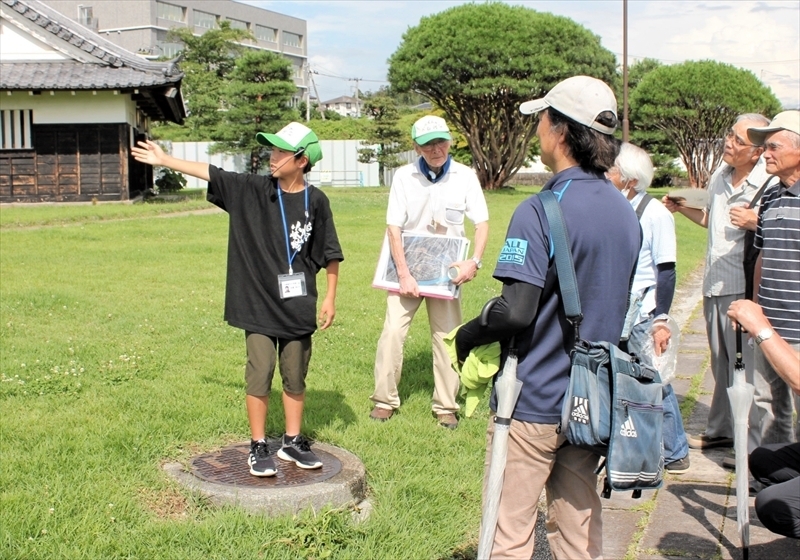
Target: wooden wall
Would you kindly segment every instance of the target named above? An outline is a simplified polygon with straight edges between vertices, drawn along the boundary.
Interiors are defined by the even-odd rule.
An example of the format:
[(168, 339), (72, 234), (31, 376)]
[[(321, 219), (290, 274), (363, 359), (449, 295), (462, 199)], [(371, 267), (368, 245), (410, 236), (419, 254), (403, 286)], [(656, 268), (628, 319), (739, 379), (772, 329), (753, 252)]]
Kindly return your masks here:
[(0, 151), (0, 202), (82, 201), (128, 200), (130, 193), (128, 134), (128, 124), (89, 124), (61, 125), (33, 125), (33, 150)]

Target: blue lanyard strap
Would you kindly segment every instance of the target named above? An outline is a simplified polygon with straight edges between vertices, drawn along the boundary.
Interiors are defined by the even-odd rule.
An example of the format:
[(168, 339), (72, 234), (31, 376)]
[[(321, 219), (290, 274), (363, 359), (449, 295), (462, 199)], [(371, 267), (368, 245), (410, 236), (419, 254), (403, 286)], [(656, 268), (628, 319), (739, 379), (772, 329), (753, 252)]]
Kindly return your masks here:
[[(282, 190), (276, 181), (276, 186), (281, 213), (285, 237), (285, 241), (287, 256), (289, 267), (289, 274), (293, 274), (292, 264), (300, 249), (291, 254), (289, 239), (289, 232), (286, 219), (284, 207), (282, 200)], [(309, 187), (307, 183), (304, 183), (304, 206), (306, 222), (305, 221), (304, 228), (308, 223), (308, 193)]]

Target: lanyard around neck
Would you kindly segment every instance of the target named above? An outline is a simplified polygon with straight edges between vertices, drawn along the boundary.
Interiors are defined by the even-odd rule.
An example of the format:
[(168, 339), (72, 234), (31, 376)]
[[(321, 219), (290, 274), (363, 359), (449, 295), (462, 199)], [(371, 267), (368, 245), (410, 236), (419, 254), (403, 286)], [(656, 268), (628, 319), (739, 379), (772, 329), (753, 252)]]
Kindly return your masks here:
[[(293, 274), (292, 264), (299, 251), (299, 249), (292, 254), (290, 249), (289, 234), (282, 197), (282, 191), (279, 185), (276, 182), (276, 188), (282, 219), (285, 237), (285, 241), (288, 264), (289, 264), (289, 274)], [(304, 212), (306, 220), (303, 230), (308, 223), (308, 193), (309, 187), (306, 182), (304, 185)]]

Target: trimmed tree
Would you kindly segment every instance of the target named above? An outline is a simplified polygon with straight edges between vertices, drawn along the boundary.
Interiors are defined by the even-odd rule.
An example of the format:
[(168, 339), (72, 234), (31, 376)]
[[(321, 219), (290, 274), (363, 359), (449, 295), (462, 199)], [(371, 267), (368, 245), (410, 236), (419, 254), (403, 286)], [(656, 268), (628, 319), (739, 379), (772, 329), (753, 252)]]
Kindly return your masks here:
[(181, 69), (185, 74), (182, 85), (189, 115), (182, 126), (176, 125), (166, 125), (159, 127), (157, 136), (174, 140), (193, 141), (217, 140), (217, 128), (222, 120), (223, 100), (222, 92), (229, 76), (245, 47), (236, 43), (252, 37), (247, 31), (230, 27), (230, 21), (220, 21), (220, 28), (209, 30), (198, 36), (193, 35), (191, 28), (174, 28), (169, 33), (169, 38), (183, 43)]
[(219, 130), (220, 142), (214, 145), (214, 150), (232, 153), (248, 153), (250, 157), (250, 172), (257, 173), (261, 168), (266, 152), (265, 147), (258, 144), (255, 137), (258, 132), (273, 132), (280, 129), (295, 117), (295, 111), (290, 106), (290, 101), (296, 89), (292, 76), (291, 63), (280, 55), (269, 51), (249, 51), (239, 57), (222, 94), (228, 103)]
[(584, 74), (612, 83), (615, 76), (615, 56), (600, 45), (600, 38), (568, 18), (501, 3), (460, 5), (421, 20), (419, 24), (405, 32), (401, 45), (389, 60), (388, 77), (393, 89), (423, 94), (444, 111), (448, 121), (464, 134), (472, 154), (473, 165), (484, 189), (501, 188), (524, 163), (529, 154), (528, 145), (534, 135), (536, 119), (519, 113), (519, 103), (542, 96), (558, 82), (573, 75)]
[(377, 162), (379, 167), (379, 186), (385, 186), (384, 177), (384, 170), (394, 168), (403, 163), (396, 155), (409, 149), (409, 142), (405, 140), (407, 135), (402, 132), (398, 126), (399, 115), (395, 100), (383, 91), (367, 97), (362, 108), (362, 114), (370, 119), (367, 134), (359, 151), (358, 160), (363, 163), (370, 163)]
[(781, 110), (781, 104), (769, 88), (763, 85), (752, 72), (726, 64), (708, 60), (704, 61), (688, 61), (680, 64), (659, 67), (647, 72), (631, 95), (631, 120), (636, 129), (645, 135), (660, 132), (674, 145), (687, 169), (690, 185), (705, 189), (712, 171), (721, 163), (725, 136), (737, 115), (744, 113), (759, 113), (770, 118)]

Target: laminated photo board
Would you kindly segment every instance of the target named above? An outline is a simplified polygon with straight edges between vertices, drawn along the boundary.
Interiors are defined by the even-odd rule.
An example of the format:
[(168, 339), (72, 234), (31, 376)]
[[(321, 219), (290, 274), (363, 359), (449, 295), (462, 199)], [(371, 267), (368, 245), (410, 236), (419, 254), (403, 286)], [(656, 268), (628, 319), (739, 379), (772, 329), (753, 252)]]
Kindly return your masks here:
[[(448, 299), (453, 299), (459, 296), (460, 288), (452, 283), (448, 276), (448, 270), (451, 263), (466, 260), (470, 242), (467, 238), (417, 233), (402, 233), (402, 239), (406, 261), (410, 272), (417, 282), (420, 295)], [(385, 236), (372, 286), (384, 290), (399, 292), (400, 288), (396, 267), (390, 252), (388, 236)]]
[(705, 209), (707, 206), (709, 198), (707, 189), (684, 188), (670, 191), (666, 194), (668, 198), (677, 204), (688, 208), (699, 209)]

